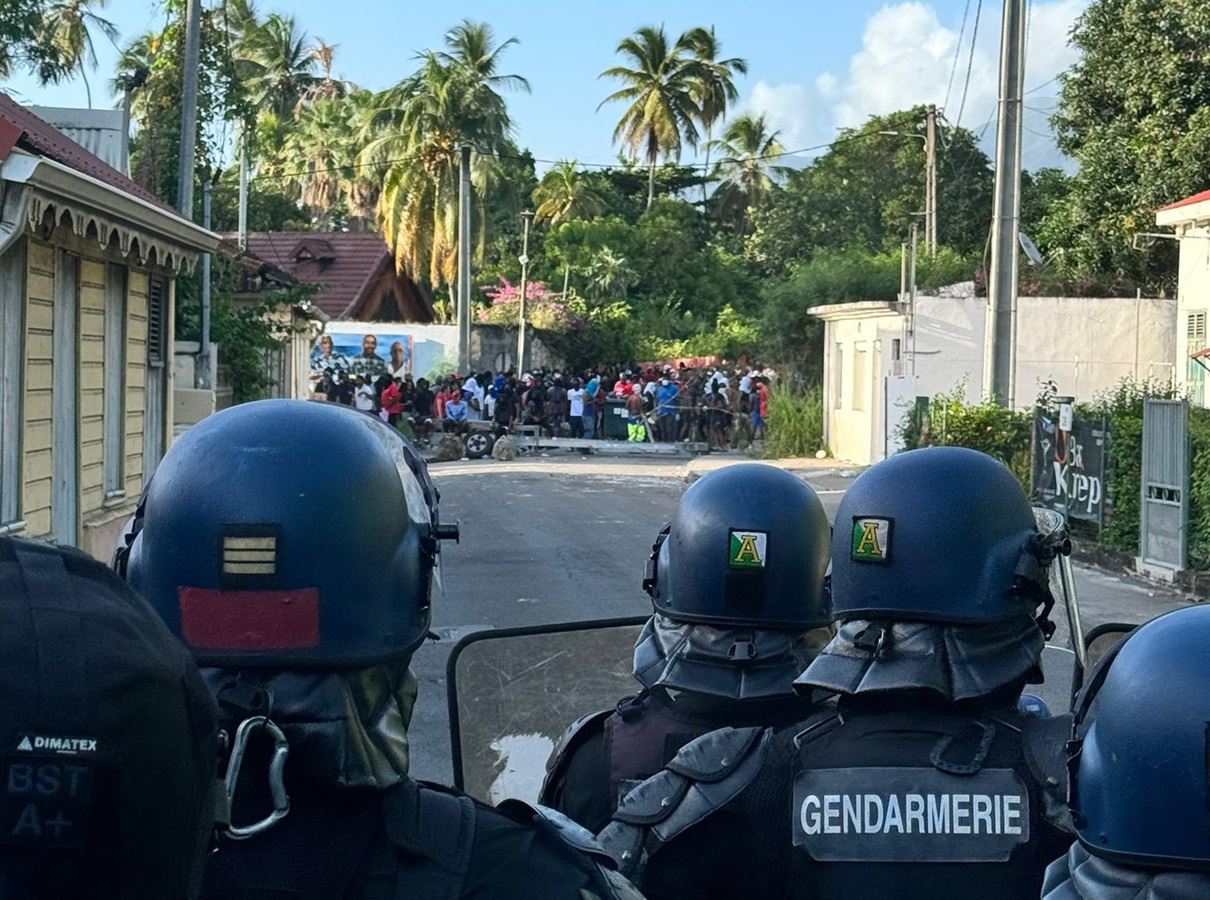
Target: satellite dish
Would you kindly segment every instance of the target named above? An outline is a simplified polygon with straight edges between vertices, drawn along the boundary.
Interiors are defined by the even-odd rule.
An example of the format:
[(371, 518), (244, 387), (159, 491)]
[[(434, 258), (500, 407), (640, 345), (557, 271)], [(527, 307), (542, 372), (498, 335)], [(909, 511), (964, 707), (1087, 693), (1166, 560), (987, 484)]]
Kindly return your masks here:
[(1019, 244), (1029, 260), (1031, 265), (1038, 266), (1042, 266), (1045, 264), (1042, 255), (1030, 237), (1025, 232), (1019, 232)]

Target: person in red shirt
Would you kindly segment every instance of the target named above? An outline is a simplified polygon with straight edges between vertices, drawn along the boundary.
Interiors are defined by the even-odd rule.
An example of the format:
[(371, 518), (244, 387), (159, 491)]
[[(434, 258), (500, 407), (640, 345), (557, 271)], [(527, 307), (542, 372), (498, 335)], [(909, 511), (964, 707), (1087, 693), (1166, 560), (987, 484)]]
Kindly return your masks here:
[(445, 407), (446, 403), (449, 398), (449, 390), (447, 382), (439, 382), (438, 389), (434, 399), (433, 417), (434, 421), (443, 421), (445, 416)]
[(769, 388), (767, 380), (762, 377), (754, 378), (755, 384), (754, 390), (757, 397), (751, 411), (752, 431), (752, 440), (764, 439), (768, 414)]
[(396, 426), (403, 411), (402, 396), (399, 378), (389, 382), (382, 391), (380, 398), (380, 406), (388, 415), (387, 421), (392, 427)]

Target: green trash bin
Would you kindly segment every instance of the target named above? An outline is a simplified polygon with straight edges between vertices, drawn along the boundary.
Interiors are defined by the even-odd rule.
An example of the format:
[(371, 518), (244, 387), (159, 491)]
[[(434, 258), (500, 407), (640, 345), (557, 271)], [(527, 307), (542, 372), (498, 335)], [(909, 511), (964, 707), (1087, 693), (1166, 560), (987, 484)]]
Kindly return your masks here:
[(606, 440), (627, 440), (629, 435), (627, 430), (628, 416), (625, 407), (625, 398), (610, 396), (605, 400), (604, 419), (604, 433), (602, 437)]

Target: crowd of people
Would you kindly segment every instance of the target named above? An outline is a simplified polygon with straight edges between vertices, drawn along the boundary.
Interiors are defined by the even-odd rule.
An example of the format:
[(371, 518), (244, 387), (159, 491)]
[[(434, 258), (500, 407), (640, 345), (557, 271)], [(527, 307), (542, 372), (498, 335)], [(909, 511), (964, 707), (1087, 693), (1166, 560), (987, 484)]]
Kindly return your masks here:
[(374, 336), (365, 336), (362, 355), (349, 359), (332, 353), (330, 337), (321, 338), (320, 351), (312, 360), (313, 398), (345, 404), (378, 415), (396, 428), (404, 422), (418, 441), (428, 442), (435, 431), (465, 435), (477, 421), (502, 432), (529, 425), (548, 437), (607, 439), (607, 416), (616, 413), (626, 419), (627, 441), (696, 442), (717, 450), (742, 449), (766, 438), (771, 390), (777, 376), (773, 369), (758, 363), (749, 366), (665, 364), (599, 366), (584, 370), (539, 368), (523, 373), (486, 371), (438, 376), (433, 383), (392, 366), (403, 347), (392, 347), (392, 365), (377, 356)]

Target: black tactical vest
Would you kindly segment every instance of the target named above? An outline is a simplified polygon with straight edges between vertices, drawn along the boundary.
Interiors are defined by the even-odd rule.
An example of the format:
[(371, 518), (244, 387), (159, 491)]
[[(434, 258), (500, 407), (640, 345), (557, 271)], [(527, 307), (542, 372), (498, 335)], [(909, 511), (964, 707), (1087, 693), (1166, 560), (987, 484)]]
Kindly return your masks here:
[[(864, 712), (851, 707), (809, 728), (794, 738), (791, 881), (796, 898), (860, 897), (881, 900), (1031, 900), (1039, 896), (1046, 865), (1065, 852), (1073, 838), (1056, 824), (1055, 783), (1049, 797), (1043, 789), (1043, 767), (1029, 765), (1027, 747), (1039, 744), (1031, 735), (1042, 727), (1051, 735), (1067, 731), (1069, 719), (1042, 720), (1025, 718), (1010, 709), (974, 715), (943, 711)], [(1057, 755), (1062, 745), (1054, 740), (1044, 745)]]

